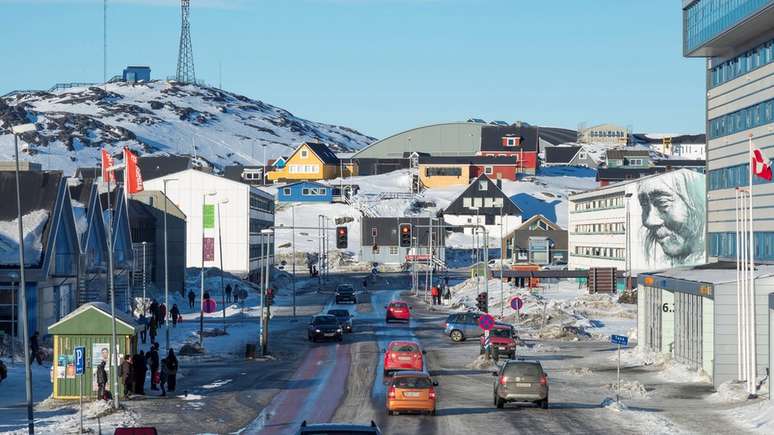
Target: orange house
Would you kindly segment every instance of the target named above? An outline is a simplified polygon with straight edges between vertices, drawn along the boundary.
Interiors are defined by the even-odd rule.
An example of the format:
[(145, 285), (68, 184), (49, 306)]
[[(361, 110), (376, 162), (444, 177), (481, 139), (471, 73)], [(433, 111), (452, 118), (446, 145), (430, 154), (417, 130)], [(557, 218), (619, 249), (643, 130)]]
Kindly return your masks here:
[(304, 142), (287, 158), (284, 166), (267, 173), (267, 177), (270, 182), (303, 181), (313, 181), (333, 179), (342, 175), (347, 176), (357, 175), (357, 167), (352, 163), (343, 163), (327, 145), (317, 142)]

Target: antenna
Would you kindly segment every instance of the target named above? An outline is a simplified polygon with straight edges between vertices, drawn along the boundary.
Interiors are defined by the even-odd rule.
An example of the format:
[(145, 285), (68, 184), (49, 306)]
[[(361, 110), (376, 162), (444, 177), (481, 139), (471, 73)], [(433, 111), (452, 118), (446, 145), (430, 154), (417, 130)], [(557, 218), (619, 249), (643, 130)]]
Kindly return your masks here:
[(176, 80), (185, 83), (196, 83), (193, 55), (190, 31), (190, 24), (189, 20), (190, 12), (190, 0), (181, 0), (181, 30), (179, 46), (179, 52), (177, 65)]

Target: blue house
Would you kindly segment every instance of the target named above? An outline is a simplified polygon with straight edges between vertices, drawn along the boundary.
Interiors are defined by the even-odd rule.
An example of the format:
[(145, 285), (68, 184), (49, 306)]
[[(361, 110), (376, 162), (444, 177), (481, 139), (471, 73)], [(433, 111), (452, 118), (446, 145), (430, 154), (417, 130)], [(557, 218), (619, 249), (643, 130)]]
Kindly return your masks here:
[(316, 182), (301, 181), (287, 185), (283, 187), (279, 188), (277, 195), (277, 201), (282, 202), (327, 202), (329, 203), (333, 201), (333, 188)]
[(123, 71), (123, 81), (127, 82), (150, 81), (151, 73), (150, 67), (146, 66), (127, 66)]

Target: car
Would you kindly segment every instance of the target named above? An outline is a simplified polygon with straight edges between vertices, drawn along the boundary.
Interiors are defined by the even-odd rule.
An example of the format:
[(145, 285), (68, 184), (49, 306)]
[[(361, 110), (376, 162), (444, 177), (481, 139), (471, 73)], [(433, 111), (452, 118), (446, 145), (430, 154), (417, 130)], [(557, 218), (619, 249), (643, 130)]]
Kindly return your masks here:
[(403, 321), (408, 322), (410, 319), (410, 310), (413, 308), (404, 301), (394, 300), (385, 306), (386, 311), (385, 318), (386, 323), (393, 321)]
[[(489, 338), (492, 351), (492, 354), (497, 361), (500, 356), (506, 356), (511, 359), (516, 359), (516, 347), (518, 344), (518, 339), (512, 326), (511, 325), (496, 323), (489, 333)], [(480, 338), (480, 354), (485, 354), (485, 337), (483, 334)]]
[(422, 350), (419, 344), (414, 341), (396, 341), (389, 342), (387, 347), (384, 351), (384, 361), (383, 368), (385, 377), (389, 377), (393, 372), (402, 370), (421, 371), (424, 369), (424, 356), (426, 352)]
[(333, 434), (350, 435), (381, 435), (381, 431), (377, 424), (373, 421), (371, 421), (370, 425), (361, 425), (341, 423), (331, 423), (309, 424), (304, 420), (295, 435), (329, 435)]
[(344, 309), (330, 309), (327, 314), (335, 316), (339, 322), (343, 330), (350, 333), (353, 331), (352, 326), (352, 316), (348, 310)]
[(454, 313), (447, 316), (444, 333), (448, 336), (455, 342), (460, 342), (470, 337), (477, 337), (481, 335), (482, 331), (478, 324), (481, 314), (473, 312), (469, 312), (465, 313)]
[(347, 284), (342, 284), (337, 287), (335, 295), (335, 304), (345, 303), (349, 303), (356, 304), (357, 300), (354, 289), (351, 285)]
[(533, 402), (543, 409), (547, 409), (549, 405), (549, 388), (548, 377), (539, 361), (519, 360), (507, 360), (501, 367), (499, 371), (492, 373), (496, 378), (494, 385), (494, 405), (498, 408), (503, 408), (507, 402)]
[(309, 341), (315, 342), (320, 339), (334, 339), (338, 341), (343, 341), (343, 330), (339, 322), (335, 316), (327, 314), (320, 314), (314, 316), (308, 326), (308, 337)]
[(387, 395), (386, 406), (388, 415), (393, 415), (399, 412), (416, 412), (425, 413), (431, 415), (436, 415), (436, 393), (435, 388), (439, 384), (432, 379), (428, 373), (423, 371), (411, 371), (399, 373), (395, 375), (389, 384)]

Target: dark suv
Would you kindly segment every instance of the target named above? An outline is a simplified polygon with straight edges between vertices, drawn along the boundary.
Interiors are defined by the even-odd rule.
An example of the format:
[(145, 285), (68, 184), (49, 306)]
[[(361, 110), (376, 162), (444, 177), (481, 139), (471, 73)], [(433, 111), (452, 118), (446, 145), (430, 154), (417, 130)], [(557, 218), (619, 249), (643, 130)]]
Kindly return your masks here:
[(350, 333), (352, 332), (352, 316), (347, 309), (330, 309), (327, 314), (335, 316), (339, 322), (343, 330)]
[(354, 288), (351, 285), (345, 284), (338, 286), (336, 290), (335, 297), (335, 303), (338, 304), (345, 302), (355, 304), (357, 303), (357, 301)]
[(448, 316), (446, 321), (445, 334), (449, 336), (453, 341), (458, 342), (463, 341), (468, 338), (474, 337), (478, 337), (483, 333), (478, 324), (481, 314), (479, 313), (466, 312), (468, 313), (455, 313)]
[(539, 361), (519, 360), (507, 360), (498, 372), (492, 372), (496, 379), (494, 385), (494, 405), (498, 408), (503, 408), (506, 402), (532, 402), (544, 409), (548, 409), (549, 397), (549, 391), (548, 378)]
[(343, 341), (343, 330), (339, 322), (335, 316), (326, 314), (321, 314), (314, 316), (308, 327), (308, 337), (309, 341), (315, 342), (319, 339), (334, 339), (338, 341)]
[(375, 422), (371, 421), (371, 425), (359, 425), (340, 423), (331, 423), (309, 424), (305, 421), (303, 421), (300, 428), (296, 433), (296, 435), (330, 435), (334, 434), (339, 435), (381, 435), (381, 431)]

